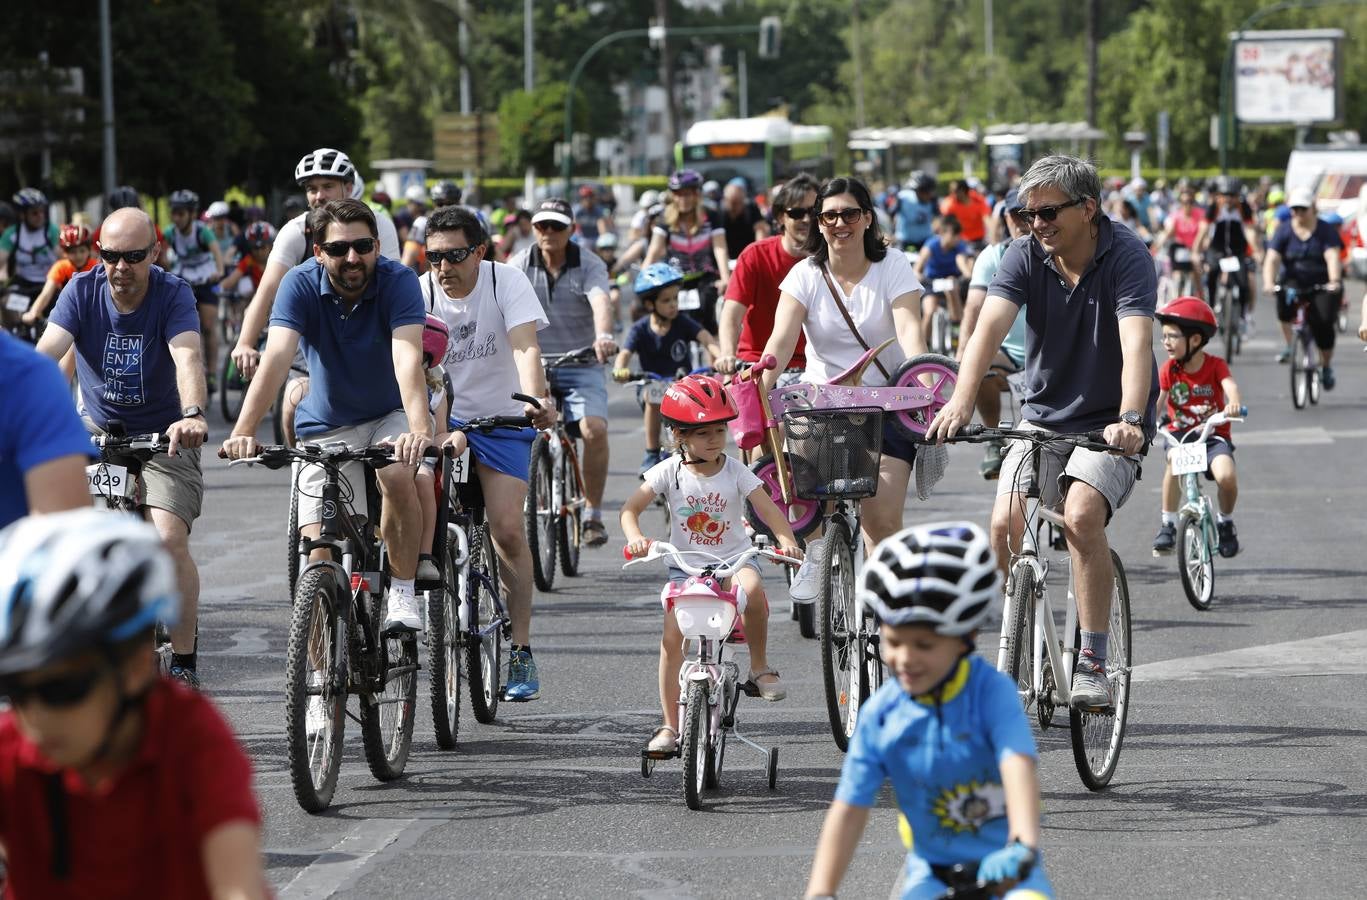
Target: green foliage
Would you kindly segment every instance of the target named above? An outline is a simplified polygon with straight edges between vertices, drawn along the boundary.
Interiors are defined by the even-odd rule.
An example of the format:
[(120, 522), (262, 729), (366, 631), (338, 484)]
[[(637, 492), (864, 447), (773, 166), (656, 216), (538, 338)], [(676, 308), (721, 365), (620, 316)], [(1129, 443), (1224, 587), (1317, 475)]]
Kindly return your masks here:
[[(554, 169), (554, 145), (563, 140), (564, 109), (569, 85), (558, 81), (540, 86), (531, 92), (513, 91), (505, 94), (499, 106), (499, 134), (502, 159), (509, 171), (520, 171), (531, 165), (544, 172)], [(572, 116), (575, 130), (583, 130), (587, 125), (589, 116), (583, 92), (577, 91)]]

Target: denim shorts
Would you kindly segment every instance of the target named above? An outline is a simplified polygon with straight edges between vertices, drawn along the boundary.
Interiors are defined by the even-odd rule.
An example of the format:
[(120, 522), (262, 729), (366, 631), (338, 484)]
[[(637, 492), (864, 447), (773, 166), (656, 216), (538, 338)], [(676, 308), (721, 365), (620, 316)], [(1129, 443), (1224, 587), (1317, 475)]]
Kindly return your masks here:
[[(530, 448), (537, 433), (533, 428), (515, 430), (502, 429), (490, 432), (471, 431), (465, 434), (475, 460), (501, 473), (515, 477), (525, 482), (529, 480)], [(453, 420), (453, 424), (457, 424), (459, 420)]]
[(589, 366), (573, 367), (566, 366), (549, 370), (551, 391), (564, 394), (563, 411), (566, 422), (574, 422), (587, 417), (597, 417), (606, 421), (608, 417), (607, 373), (602, 366)]

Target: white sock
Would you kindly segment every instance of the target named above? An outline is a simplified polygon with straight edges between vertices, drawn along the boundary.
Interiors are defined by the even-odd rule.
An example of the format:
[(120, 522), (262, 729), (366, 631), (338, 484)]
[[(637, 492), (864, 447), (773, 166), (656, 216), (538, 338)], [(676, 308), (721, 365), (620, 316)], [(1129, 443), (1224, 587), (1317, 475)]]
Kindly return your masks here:
[(392, 577), (390, 580), (390, 592), (396, 594), (401, 594), (409, 596), (414, 596), (414, 579), (401, 579)]
[(1222, 513), (1217, 512), (1217, 523), (1222, 524), (1232, 522), (1232, 516), (1228, 516)]
[(1176, 525), (1176, 512), (1161, 511), (1162, 525)]

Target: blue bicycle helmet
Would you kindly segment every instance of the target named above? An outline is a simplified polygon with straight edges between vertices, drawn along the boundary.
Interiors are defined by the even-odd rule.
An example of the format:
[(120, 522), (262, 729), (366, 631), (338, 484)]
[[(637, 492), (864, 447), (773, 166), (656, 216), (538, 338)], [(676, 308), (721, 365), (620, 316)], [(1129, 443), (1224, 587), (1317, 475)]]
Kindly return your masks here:
[(21, 210), (46, 206), (48, 201), (44, 193), (35, 188), (25, 187), (13, 195), (12, 200), (15, 206)]
[(638, 297), (644, 301), (652, 298), (666, 287), (682, 283), (684, 276), (683, 272), (676, 267), (666, 262), (656, 262), (641, 269), (636, 278), (633, 287)]
[(690, 188), (701, 189), (704, 179), (700, 173), (692, 169), (680, 169), (670, 175), (667, 188), (671, 191), (677, 191)]

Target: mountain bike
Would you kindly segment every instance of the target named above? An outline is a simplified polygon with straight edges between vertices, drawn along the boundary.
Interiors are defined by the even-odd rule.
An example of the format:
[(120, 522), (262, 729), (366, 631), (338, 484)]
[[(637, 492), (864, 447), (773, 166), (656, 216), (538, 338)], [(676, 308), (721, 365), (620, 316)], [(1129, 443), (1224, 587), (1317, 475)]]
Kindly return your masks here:
[(1190, 604), (1199, 611), (1209, 610), (1213, 602), (1215, 581), (1214, 560), (1218, 551), (1219, 537), (1213, 504), (1201, 491), (1201, 479), (1209, 470), (1207, 443), (1214, 428), (1229, 422), (1243, 422), (1242, 418), (1231, 418), (1218, 411), (1208, 418), (1199, 429), (1193, 429), (1181, 438), (1163, 428), (1157, 432), (1168, 448), (1167, 453), (1172, 476), (1182, 478), (1185, 500), (1178, 512), (1176, 544), (1179, 554), (1179, 574), (1184, 591)]
[[(566, 423), (561, 415), (552, 429), (538, 434), (531, 447), (528, 493), (524, 508), (525, 528), (533, 563), (533, 575), (538, 590), (551, 591), (554, 584), (556, 556), (560, 556), (560, 571), (567, 576), (578, 575), (581, 551), (583, 510), (586, 503), (583, 478), (577, 449), (578, 423)], [(562, 354), (542, 355), (542, 362), (549, 384), (551, 370), (562, 367), (583, 367), (599, 365), (592, 346)], [(563, 395), (553, 391), (558, 411), (563, 409)]]
[(957, 306), (959, 281), (956, 277), (933, 278), (928, 296), (935, 298), (937, 304), (931, 314), (930, 329), (927, 337), (929, 352), (953, 358), (957, 341), (955, 331), (947, 305), (953, 303)]
[(1224, 345), (1226, 358), (1231, 361), (1241, 350), (1245, 300), (1238, 275), (1243, 269), (1244, 263), (1242, 258), (1237, 256), (1225, 256), (1218, 259), (1219, 276), (1214, 299), (1214, 307), (1219, 325), (1219, 331)]
[(1033, 487), (1025, 493), (1025, 527), (1018, 546), (1012, 548), (996, 667), (1014, 678), (1027, 715), (1033, 706), (1041, 730), (1051, 727), (1057, 708), (1067, 708), (1075, 763), (1083, 783), (1094, 792), (1109, 784), (1118, 762), (1126, 727), (1132, 662), (1130, 595), (1123, 565), (1116, 551), (1111, 550), (1114, 575), (1109, 619), (1106, 672), (1113, 703), (1105, 708), (1078, 708), (1072, 703), (1071, 680), (1081, 641), (1076, 598), (1070, 575), (1065, 611), (1065, 627), (1060, 638), (1046, 582), (1052, 561), (1041, 551), (1049, 546), (1042, 540), (1047, 522), (1062, 531), (1064, 524), (1061, 510), (1044, 506), (1040, 495), (1042, 450), (1051, 443), (1106, 452), (1117, 449), (1105, 442), (1101, 433), (1071, 434), (1034, 429), (994, 429), (970, 424), (948, 441), (978, 443), (989, 440), (1022, 440), (1032, 444)]
[(1328, 290), (1326, 284), (1301, 287), (1288, 284), (1277, 285), (1277, 292), (1286, 294), (1286, 304), (1294, 309), (1293, 332), (1290, 363), (1291, 375), (1291, 397), (1293, 408), (1298, 410), (1310, 405), (1318, 404), (1322, 387), (1318, 353), (1309, 322), (1309, 307), (1315, 295)]

